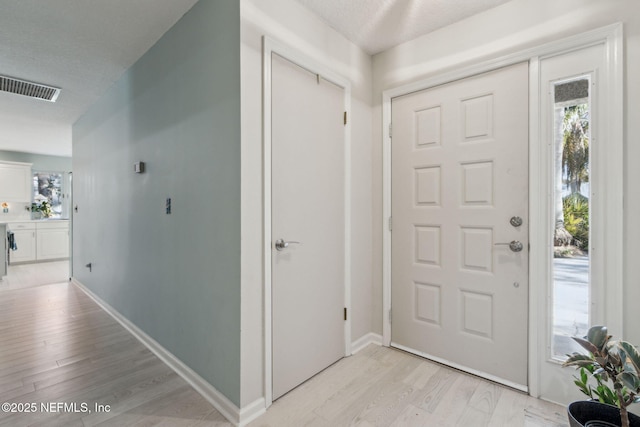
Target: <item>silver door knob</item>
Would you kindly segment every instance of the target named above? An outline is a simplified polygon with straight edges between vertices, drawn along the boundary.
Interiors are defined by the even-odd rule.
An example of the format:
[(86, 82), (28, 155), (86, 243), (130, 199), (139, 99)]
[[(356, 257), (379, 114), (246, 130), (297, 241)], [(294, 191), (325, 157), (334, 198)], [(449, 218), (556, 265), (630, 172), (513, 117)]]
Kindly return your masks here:
[(296, 241), (285, 241), (282, 239), (278, 239), (277, 241), (276, 239), (275, 246), (276, 250), (281, 251), (288, 247), (291, 244), (300, 244), (300, 242)]
[(510, 224), (514, 227), (518, 227), (522, 225), (523, 223), (523, 221), (521, 217), (517, 216), (513, 216), (510, 220)]
[(501, 245), (508, 245), (510, 250), (514, 252), (519, 252), (523, 250), (523, 244), (519, 241), (515, 240), (508, 243), (495, 243), (496, 246)]

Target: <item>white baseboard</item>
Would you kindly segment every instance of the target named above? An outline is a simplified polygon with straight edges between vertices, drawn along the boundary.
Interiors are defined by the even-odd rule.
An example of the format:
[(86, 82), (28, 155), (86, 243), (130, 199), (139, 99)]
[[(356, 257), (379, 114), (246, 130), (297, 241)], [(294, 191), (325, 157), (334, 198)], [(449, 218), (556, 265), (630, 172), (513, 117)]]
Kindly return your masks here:
[(252, 403), (245, 406), (240, 410), (239, 423), (239, 427), (243, 427), (245, 426), (266, 412), (266, 405), (265, 398), (261, 397)]
[(205, 380), (156, 341), (122, 315), (76, 279), (72, 277), (72, 283), (86, 294), (167, 365), (188, 383), (224, 416), (232, 423), (237, 426), (242, 427), (266, 411), (264, 398), (259, 399), (241, 409), (237, 406)]
[(372, 332), (367, 334), (352, 342), (351, 348), (352, 350), (352, 355), (360, 351), (366, 347), (370, 344), (382, 345), (382, 335), (378, 334)]

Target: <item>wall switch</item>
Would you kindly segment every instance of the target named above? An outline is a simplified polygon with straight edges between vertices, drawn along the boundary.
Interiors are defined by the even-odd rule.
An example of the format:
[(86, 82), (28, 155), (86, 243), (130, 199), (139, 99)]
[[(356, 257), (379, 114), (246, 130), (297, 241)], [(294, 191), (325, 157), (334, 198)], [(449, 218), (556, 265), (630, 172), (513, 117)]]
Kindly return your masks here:
[(166, 213), (167, 215), (171, 214), (171, 198), (167, 198), (166, 201)]
[(136, 162), (134, 165), (134, 171), (137, 173), (144, 173), (145, 169), (145, 163), (143, 162)]

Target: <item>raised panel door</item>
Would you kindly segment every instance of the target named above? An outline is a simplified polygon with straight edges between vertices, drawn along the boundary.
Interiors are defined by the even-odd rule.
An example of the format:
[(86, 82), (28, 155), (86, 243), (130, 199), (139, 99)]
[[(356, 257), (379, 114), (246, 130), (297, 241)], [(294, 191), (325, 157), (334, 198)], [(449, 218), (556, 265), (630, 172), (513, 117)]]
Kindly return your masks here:
[[(393, 345), (519, 388), (527, 388), (528, 242), (528, 65), (523, 63), (397, 98), (392, 99), (393, 136), (392, 141), (392, 315), (391, 336)], [(509, 221), (514, 215), (522, 218), (523, 224), (515, 228)], [(513, 240), (522, 244), (522, 251), (512, 251), (509, 244)]]

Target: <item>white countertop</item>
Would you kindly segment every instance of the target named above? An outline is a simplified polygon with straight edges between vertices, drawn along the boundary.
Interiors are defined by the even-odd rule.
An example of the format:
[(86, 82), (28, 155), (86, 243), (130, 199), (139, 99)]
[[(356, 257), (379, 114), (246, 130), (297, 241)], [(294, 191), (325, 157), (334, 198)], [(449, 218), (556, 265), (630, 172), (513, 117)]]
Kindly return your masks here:
[(16, 220), (4, 221), (0, 221), (0, 224), (24, 223), (34, 223), (53, 222), (67, 222), (70, 220), (68, 219), (48, 219), (30, 220), (26, 219), (24, 220)]

